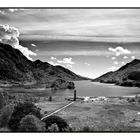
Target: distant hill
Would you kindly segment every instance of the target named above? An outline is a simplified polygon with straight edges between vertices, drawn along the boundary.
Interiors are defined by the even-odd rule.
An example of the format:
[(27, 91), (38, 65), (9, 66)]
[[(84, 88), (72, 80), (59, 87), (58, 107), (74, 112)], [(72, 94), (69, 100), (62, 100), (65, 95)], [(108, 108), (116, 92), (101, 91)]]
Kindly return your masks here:
[(61, 66), (54, 66), (46, 62), (43, 62), (39, 60), (37, 60), (33, 62), (29, 60), (18, 50), (13, 48), (9, 45), (0, 43), (0, 83), (18, 83), (22, 84), (31, 83), (44, 83), (51, 82), (59, 78), (59, 79), (63, 78), (62, 79), (71, 81), (72, 80), (86, 80), (87, 78), (80, 76), (65, 68)]
[(109, 83), (114, 83), (121, 86), (131, 86), (140, 87), (140, 60), (136, 59), (132, 61), (123, 66), (119, 69), (113, 72), (109, 72), (91, 81), (96, 82), (94, 81), (98, 82)]

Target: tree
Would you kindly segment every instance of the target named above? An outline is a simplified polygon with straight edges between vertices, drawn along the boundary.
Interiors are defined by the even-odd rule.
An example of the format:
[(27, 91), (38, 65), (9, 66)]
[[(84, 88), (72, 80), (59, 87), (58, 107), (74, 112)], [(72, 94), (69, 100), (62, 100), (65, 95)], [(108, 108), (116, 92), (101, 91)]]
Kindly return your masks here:
[(0, 93), (0, 109), (2, 109), (3, 108), (5, 104), (5, 100), (3, 94), (4, 93)]
[(7, 126), (9, 121), (14, 109), (14, 105), (10, 104), (8, 105), (7, 105), (3, 108), (1, 109), (0, 116), (0, 127), (4, 127)]
[(59, 133), (60, 132), (65, 132), (70, 131), (70, 128), (66, 121), (58, 116), (51, 116), (49, 117), (44, 120), (46, 129), (46, 131), (50, 131), (50, 127), (52, 127), (52, 123), (53, 124), (57, 125)]
[(36, 116), (37, 118), (41, 119), (42, 115), (40, 113), (40, 109), (38, 108), (33, 104), (29, 102), (20, 103), (22, 102), (18, 103), (14, 108), (14, 110), (12, 114), (8, 124), (9, 128), (13, 131), (18, 131), (18, 129), (20, 122), (22, 118), (29, 114), (31, 115), (31, 114)]
[(22, 119), (20, 122), (19, 131), (26, 132), (37, 132), (41, 131), (41, 132), (45, 131), (45, 123), (38, 119), (36, 116), (32, 115), (27, 115), (23, 118)]
[(134, 71), (130, 73), (129, 72), (128, 79), (133, 80), (140, 81), (140, 72), (138, 71)]

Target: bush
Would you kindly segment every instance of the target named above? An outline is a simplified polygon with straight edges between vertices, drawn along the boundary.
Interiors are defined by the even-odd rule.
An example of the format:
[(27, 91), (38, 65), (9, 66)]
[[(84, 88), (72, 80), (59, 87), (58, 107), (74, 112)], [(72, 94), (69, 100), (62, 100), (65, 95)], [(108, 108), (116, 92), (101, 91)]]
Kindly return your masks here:
[(29, 114), (33, 114), (34, 115), (40, 119), (42, 118), (40, 117), (42, 117), (40, 113), (40, 109), (38, 108), (33, 104), (29, 102), (24, 102), (26, 103), (18, 103), (14, 108), (14, 110), (12, 114), (8, 124), (9, 128), (13, 131), (18, 131), (18, 129), (20, 122), (22, 118)]
[(3, 108), (5, 104), (5, 100), (3, 94), (4, 93), (0, 93), (0, 109), (2, 109)]
[(131, 103), (136, 101), (135, 100), (134, 98), (133, 98), (127, 98), (127, 101)]
[(37, 132), (41, 131), (41, 132), (45, 131), (45, 123), (41, 122), (41, 120), (39, 120), (36, 116), (32, 115), (27, 115), (23, 118), (22, 119), (20, 122), (19, 131), (28, 132)]
[(140, 72), (138, 71), (134, 71), (132, 72), (128, 75), (128, 79), (133, 80), (139, 81), (140, 79)]
[(74, 83), (72, 82), (67, 82), (67, 88), (70, 89), (74, 89), (75, 87)]
[(120, 82), (120, 86), (133, 87), (133, 82), (131, 81), (125, 81), (121, 83)]
[(135, 82), (134, 85), (136, 87), (140, 87), (140, 82)]
[(91, 128), (88, 126), (84, 126), (81, 131), (86, 132), (92, 132), (93, 131), (92, 128)]
[(71, 131), (69, 126), (65, 120), (57, 116), (51, 116), (47, 118), (44, 120), (46, 126), (44, 127), (46, 127), (46, 131), (50, 131), (50, 128), (52, 128), (51, 131), (52, 130), (54, 129), (54, 125), (53, 128), (52, 127), (52, 123), (53, 124), (57, 125), (59, 133), (60, 132), (64, 132)]
[(57, 79), (52, 83), (51, 88), (55, 89), (53, 90), (64, 89), (68, 89), (66, 88), (70, 89), (74, 89), (75, 87), (73, 82), (66, 81), (62, 79)]
[(48, 127), (47, 131), (50, 132), (59, 132), (59, 129), (57, 124), (55, 123), (53, 124), (49, 127)]
[(7, 105), (1, 110), (0, 115), (0, 127), (6, 127), (7, 126), (12, 114), (14, 109), (14, 105), (10, 104), (8, 105)]

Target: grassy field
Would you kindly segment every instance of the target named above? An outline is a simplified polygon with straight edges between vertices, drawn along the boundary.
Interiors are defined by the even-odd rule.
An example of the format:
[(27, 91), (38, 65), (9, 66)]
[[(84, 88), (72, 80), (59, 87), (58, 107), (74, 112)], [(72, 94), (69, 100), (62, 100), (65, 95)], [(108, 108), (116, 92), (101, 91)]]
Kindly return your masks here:
[[(134, 103), (128, 102), (127, 97), (120, 97), (122, 98), (116, 97), (111, 97), (107, 99), (109, 100), (103, 101), (104, 100), (98, 101), (91, 101), (87, 102), (79, 101), (74, 102), (72, 105), (57, 113), (56, 115), (57, 115), (65, 119), (69, 124), (71, 126), (73, 131), (110, 131), (117, 131), (115, 132), (122, 131), (140, 131), (140, 103)], [(63, 99), (63, 100), (58, 99), (60, 100), (55, 100), (51, 102), (41, 100), (43, 101), (40, 102), (36, 104), (41, 108), (43, 112), (46, 111), (49, 113), (54, 111), (59, 108), (69, 103), (69, 101)]]

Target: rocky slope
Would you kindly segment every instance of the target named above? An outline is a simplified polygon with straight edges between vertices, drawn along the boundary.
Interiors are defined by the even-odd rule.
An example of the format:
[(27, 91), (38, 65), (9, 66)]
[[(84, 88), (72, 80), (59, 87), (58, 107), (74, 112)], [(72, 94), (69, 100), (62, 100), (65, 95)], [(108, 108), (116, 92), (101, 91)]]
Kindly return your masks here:
[(24, 84), (31, 83), (47, 83), (52, 82), (59, 78), (61, 79), (68, 80), (79, 80), (88, 79), (83, 77), (82, 77), (63, 67), (59, 66), (54, 66), (46, 62), (43, 62), (39, 60), (37, 60), (33, 62), (29, 60), (18, 50), (13, 48), (9, 45), (0, 43), (0, 83), (5, 83), (3, 84), (10, 83)]
[(107, 83), (114, 83), (121, 86), (133, 86), (140, 87), (140, 60), (136, 59), (131, 62), (126, 64), (119, 69), (118, 70), (113, 72), (109, 72), (91, 81), (93, 81)]

